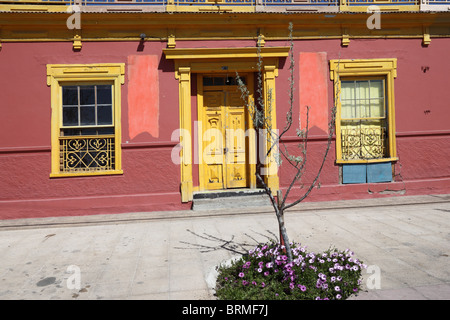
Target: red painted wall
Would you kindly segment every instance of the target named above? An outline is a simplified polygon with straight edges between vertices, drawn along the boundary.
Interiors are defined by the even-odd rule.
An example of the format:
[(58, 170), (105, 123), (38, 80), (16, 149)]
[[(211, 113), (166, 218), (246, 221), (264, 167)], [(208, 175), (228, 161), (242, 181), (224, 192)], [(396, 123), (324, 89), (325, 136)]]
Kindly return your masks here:
[[(165, 60), (161, 53), (166, 43), (146, 42), (143, 48), (136, 42), (84, 42), (81, 52), (73, 52), (71, 43), (3, 43), (0, 53), (0, 164), (0, 219), (9, 218), (159, 210), (166, 209), (189, 209), (191, 204), (182, 204), (179, 191), (180, 168), (171, 161), (172, 148), (176, 143), (170, 141), (172, 132), (179, 127), (178, 81), (174, 78), (174, 62)], [(398, 75), (395, 81), (397, 148), (400, 161), (395, 165), (396, 183), (370, 185), (339, 185), (339, 168), (334, 163), (335, 157), (334, 140), (320, 179), (321, 188), (313, 191), (307, 201), (359, 198), (385, 196), (386, 190), (392, 190), (404, 194), (450, 193), (450, 142), (449, 108), (450, 92), (445, 86), (450, 67), (448, 61), (449, 39), (433, 39), (429, 47), (421, 47), (421, 39), (385, 40), (352, 40), (347, 48), (341, 47), (339, 40), (308, 40), (296, 41), (294, 46), (297, 68), (295, 75), (296, 97), (294, 108), (294, 119), (300, 119), (299, 105), (317, 103), (318, 128), (324, 128), (324, 119), (330, 116), (327, 107), (333, 104), (333, 83), (329, 78), (327, 61), (331, 59), (398, 58)], [(50, 89), (46, 84), (46, 65), (62, 63), (108, 63), (126, 63), (125, 83), (122, 87), (122, 117), (123, 175), (50, 179)], [(128, 95), (134, 82), (141, 78), (158, 79), (160, 86), (150, 96), (152, 112), (159, 118), (141, 122), (135, 118), (142, 110), (137, 97)], [(315, 172), (320, 165), (327, 141), (323, 130), (312, 130), (308, 156), (308, 172), (302, 180), (306, 183), (312, 181)], [(277, 82), (277, 119), (279, 128), (283, 126), (288, 105), (288, 61), (282, 61)], [(177, 41), (177, 48), (190, 47), (227, 47), (254, 46), (254, 41)], [(152, 68), (150, 74), (129, 77), (130, 61), (136, 61)], [(323, 96), (305, 96), (305, 87), (313, 89), (315, 83), (327, 81), (327, 86), (321, 87), (327, 97), (328, 105), (322, 101)], [(302, 70), (325, 70), (326, 78), (301, 78)], [(285, 189), (292, 172), (284, 164), (280, 170), (280, 186)], [(294, 152), (298, 143), (294, 128), (286, 135), (285, 143)], [(318, 57), (317, 52), (327, 59), (316, 59), (313, 66), (300, 57)], [(286, 46), (286, 41), (267, 41), (265, 46)], [(192, 90), (193, 117), (195, 121), (196, 90)], [(198, 173), (193, 171), (194, 181), (198, 181)], [(298, 188), (292, 192), (299, 194), (302, 190)]]
[[(1, 94), (0, 109), (4, 115), (0, 120), (0, 218), (10, 218), (38, 216), (83, 214), (171, 209), (188, 209), (190, 205), (181, 203), (179, 191), (180, 169), (171, 160), (171, 152), (175, 142), (170, 141), (172, 131), (179, 127), (178, 108), (178, 83), (173, 74), (173, 63), (161, 59), (161, 53), (166, 44), (158, 43), (145, 43), (143, 50), (139, 52), (137, 42), (107, 43), (90, 43), (86, 42), (80, 52), (73, 52), (70, 43), (4, 43), (0, 57), (0, 75)], [(129, 61), (151, 65), (150, 74), (132, 74), (131, 85), (131, 111), (129, 107), (129, 71), (125, 76), (125, 83), (122, 87), (122, 159), (123, 175), (111, 176), (59, 178), (49, 178), (51, 159), (50, 151), (51, 137), (50, 124), (51, 120), (50, 89), (46, 83), (46, 65), (69, 63), (125, 63), (127, 72), (131, 69)], [(175, 113), (168, 109), (159, 114), (159, 120), (139, 118), (139, 94), (135, 89), (135, 82), (142, 78), (157, 78), (165, 85), (150, 93), (153, 104), (153, 115), (158, 112), (159, 105), (174, 106)], [(130, 123), (137, 126), (130, 130)]]
[[(447, 74), (450, 72), (450, 64), (445, 56), (450, 49), (450, 41), (446, 39), (434, 39), (428, 47), (422, 47), (420, 39), (376, 40), (351, 40), (349, 47), (340, 47), (340, 40), (307, 40), (294, 42), (295, 58), (300, 52), (300, 70), (302, 66), (301, 54), (310, 52), (314, 53), (325, 52), (328, 60), (335, 59), (397, 58), (397, 77), (394, 83), (395, 98), (396, 138), (399, 161), (395, 165), (395, 183), (383, 184), (339, 185), (338, 167), (334, 164), (335, 156), (334, 142), (327, 164), (320, 177), (321, 188), (314, 190), (306, 201), (332, 200), (362, 198), (400, 194), (405, 195), (439, 193), (448, 193), (450, 189), (450, 125), (448, 121), (450, 113), (449, 109), (450, 91), (445, 88)], [(325, 149), (325, 136), (318, 131), (311, 130), (312, 138), (308, 160), (310, 166), (303, 182), (311, 182), (320, 163)], [(279, 73), (277, 84), (277, 114), (284, 115), (287, 110), (287, 95), (282, 94), (287, 90), (289, 73), (286, 66)], [(280, 183), (283, 190), (290, 182), (289, 170), (285, 167), (281, 169)], [(286, 139), (291, 150), (296, 150), (295, 130), (291, 130)], [(334, 103), (333, 82), (329, 79), (328, 88), (328, 107)], [(294, 81), (302, 86), (301, 75), (296, 71)], [(283, 126), (285, 120), (283, 116), (278, 116), (278, 127)], [(306, 68), (313, 68), (312, 64), (316, 64), (316, 59)], [(297, 102), (294, 109), (298, 112), (299, 105)], [(292, 193), (301, 194), (301, 188)], [(299, 92), (301, 102), (304, 92)], [(317, 105), (324, 105), (319, 100)], [(294, 119), (300, 114), (296, 112)], [(311, 80), (317, 83), (317, 78)], [(285, 42), (279, 42), (280, 46)], [(325, 113), (325, 109), (319, 111)]]

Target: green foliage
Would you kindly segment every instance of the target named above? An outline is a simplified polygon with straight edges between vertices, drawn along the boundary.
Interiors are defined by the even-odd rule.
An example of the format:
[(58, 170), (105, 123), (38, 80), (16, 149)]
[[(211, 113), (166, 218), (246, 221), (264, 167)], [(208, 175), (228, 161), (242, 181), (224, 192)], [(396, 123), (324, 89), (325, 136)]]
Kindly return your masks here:
[(308, 253), (305, 248), (295, 243), (291, 244), (293, 260), (290, 264), (284, 252), (284, 247), (277, 243), (271, 242), (259, 246), (228, 266), (219, 266), (216, 287), (216, 294), (219, 299), (228, 300), (312, 300), (345, 299), (354, 294), (358, 293), (360, 289), (362, 269), (367, 268), (364, 264), (353, 257), (353, 252), (348, 250), (342, 251), (335, 249), (330, 249), (320, 254)]

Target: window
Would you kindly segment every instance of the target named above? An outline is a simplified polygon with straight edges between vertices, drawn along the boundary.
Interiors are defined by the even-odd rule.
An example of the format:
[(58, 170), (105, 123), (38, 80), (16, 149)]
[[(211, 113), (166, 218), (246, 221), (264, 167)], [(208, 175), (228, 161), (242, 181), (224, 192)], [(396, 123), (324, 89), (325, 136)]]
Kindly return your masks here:
[(387, 143), (386, 138), (387, 126), (385, 104), (385, 79), (353, 80), (341, 80), (341, 81), (341, 97), (340, 101), (341, 105), (340, 120), (341, 148), (342, 160), (361, 160), (382, 159), (387, 157), (386, 148)]
[(48, 83), (52, 89), (52, 177), (109, 174), (121, 174), (121, 151), (120, 144), (121, 140), (120, 119), (120, 86), (123, 82), (124, 64), (100, 64), (98, 65), (48, 65)]
[(336, 162), (343, 165), (343, 182), (352, 181), (348, 183), (392, 181), (391, 162), (396, 160), (394, 90), (394, 79), (396, 75), (396, 59), (368, 59), (366, 60), (330, 60), (331, 77), (335, 85), (336, 113)]

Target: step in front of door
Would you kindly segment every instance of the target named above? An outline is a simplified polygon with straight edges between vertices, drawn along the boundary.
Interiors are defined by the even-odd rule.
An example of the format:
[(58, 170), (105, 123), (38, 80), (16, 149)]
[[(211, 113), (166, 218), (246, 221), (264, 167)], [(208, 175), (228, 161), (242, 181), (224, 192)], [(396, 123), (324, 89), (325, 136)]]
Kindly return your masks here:
[(238, 208), (261, 207), (267, 206), (271, 206), (270, 200), (267, 194), (263, 192), (261, 193), (248, 194), (236, 192), (219, 192), (215, 193), (198, 194), (194, 195), (192, 210), (216, 210)]

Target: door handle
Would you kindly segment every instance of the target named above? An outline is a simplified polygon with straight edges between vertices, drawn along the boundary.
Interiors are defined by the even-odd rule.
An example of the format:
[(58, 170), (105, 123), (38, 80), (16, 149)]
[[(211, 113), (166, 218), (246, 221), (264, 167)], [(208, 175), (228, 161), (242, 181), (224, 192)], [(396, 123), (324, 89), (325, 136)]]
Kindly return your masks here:
[(224, 155), (225, 154), (228, 152), (228, 148), (226, 146), (223, 151), (224, 151)]

